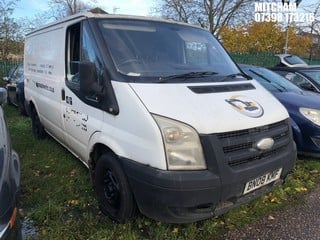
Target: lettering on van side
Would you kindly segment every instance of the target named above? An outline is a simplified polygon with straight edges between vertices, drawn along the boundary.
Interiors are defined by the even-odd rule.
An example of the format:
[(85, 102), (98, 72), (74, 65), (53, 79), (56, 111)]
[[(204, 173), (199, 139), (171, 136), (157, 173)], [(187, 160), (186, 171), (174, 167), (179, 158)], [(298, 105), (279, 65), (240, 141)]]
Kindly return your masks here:
[(35, 84), (37, 88), (42, 88), (43, 89), (51, 92), (54, 93), (54, 88), (50, 86), (37, 82)]
[(87, 130), (87, 124), (86, 124), (89, 119), (88, 115), (75, 110), (70, 108), (66, 108), (65, 115), (65, 121), (68, 122), (72, 123), (75, 127), (79, 128), (84, 131), (86, 132)]
[(27, 64), (28, 68), (28, 71), (35, 73), (47, 75), (52, 75), (52, 70), (54, 69), (54, 65), (50, 64), (40, 64), (39, 66), (35, 63), (29, 63)]

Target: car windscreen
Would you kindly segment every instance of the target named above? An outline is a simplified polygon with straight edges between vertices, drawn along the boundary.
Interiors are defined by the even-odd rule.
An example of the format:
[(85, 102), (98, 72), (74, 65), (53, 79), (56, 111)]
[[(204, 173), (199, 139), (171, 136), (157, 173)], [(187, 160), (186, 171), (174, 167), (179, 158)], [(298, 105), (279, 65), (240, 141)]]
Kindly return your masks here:
[(297, 56), (292, 55), (291, 57), (291, 55), (289, 56), (284, 57), (285, 61), (292, 65), (300, 64), (304, 64), (307, 65), (307, 63), (302, 60), (302, 59)]
[(274, 72), (265, 68), (260, 67), (248, 66), (244, 66), (240, 68), (247, 74), (251, 77), (255, 79), (262, 85), (267, 89), (272, 92), (301, 92), (301, 90), (293, 84), (287, 80), (285, 78)]
[(320, 84), (320, 70), (301, 70), (301, 72), (309, 77), (319, 84)]
[(225, 76), (230, 76), (240, 74), (239, 70), (221, 45), (208, 31), (195, 27), (187, 26), (180, 24), (153, 21), (113, 19), (104, 19), (99, 21), (99, 26), (103, 35), (104, 40), (108, 48), (117, 71), (124, 75), (136, 77), (154, 77), (159, 79), (168, 77), (183, 76), (181, 79), (190, 77), (189, 73), (193, 74), (191, 78), (208, 81), (216, 81), (225, 80)]

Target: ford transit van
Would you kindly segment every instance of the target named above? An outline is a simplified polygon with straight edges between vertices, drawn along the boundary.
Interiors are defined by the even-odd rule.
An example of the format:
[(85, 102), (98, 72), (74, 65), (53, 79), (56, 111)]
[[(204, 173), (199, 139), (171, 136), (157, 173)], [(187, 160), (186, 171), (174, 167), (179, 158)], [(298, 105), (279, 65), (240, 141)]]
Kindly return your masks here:
[(25, 95), (35, 137), (41, 139), (48, 133), (88, 166), (101, 211), (120, 223), (133, 216), (137, 208), (145, 216), (167, 222), (180, 223), (197, 221), (221, 214), (234, 207), (251, 200), (269, 191), (275, 186), (281, 184), (292, 169), (296, 158), (296, 153), (286, 109), (257, 82), (243, 74), (221, 45), (208, 31), (198, 27), (171, 21), (139, 17), (88, 13), (75, 15), (37, 30), (27, 35), (25, 43)]

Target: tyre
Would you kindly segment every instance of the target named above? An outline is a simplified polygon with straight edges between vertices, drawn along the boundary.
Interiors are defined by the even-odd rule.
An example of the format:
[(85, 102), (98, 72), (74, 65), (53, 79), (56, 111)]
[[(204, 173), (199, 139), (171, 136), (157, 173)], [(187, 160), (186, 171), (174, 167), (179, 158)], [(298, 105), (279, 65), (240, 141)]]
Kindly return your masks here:
[(32, 129), (33, 134), (36, 139), (44, 139), (46, 137), (46, 133), (42, 124), (41, 123), (40, 119), (35, 108), (34, 107), (31, 111)]
[(9, 94), (7, 96), (7, 104), (11, 106), (14, 106), (10, 99)]
[(26, 116), (27, 116), (26, 110), (24, 105), (24, 101), (20, 99), (22, 98), (21, 97), (17, 97), (18, 108), (21, 115)]
[(20, 102), (19, 101), (18, 107), (20, 115), (27, 116), (27, 114), (23, 104)]
[(125, 174), (119, 162), (119, 159), (112, 154), (108, 153), (103, 155), (99, 158), (95, 168), (94, 179), (94, 186), (97, 198), (99, 205), (101, 211), (111, 219), (117, 222), (122, 223), (133, 216), (136, 210), (136, 206), (134, 198)]

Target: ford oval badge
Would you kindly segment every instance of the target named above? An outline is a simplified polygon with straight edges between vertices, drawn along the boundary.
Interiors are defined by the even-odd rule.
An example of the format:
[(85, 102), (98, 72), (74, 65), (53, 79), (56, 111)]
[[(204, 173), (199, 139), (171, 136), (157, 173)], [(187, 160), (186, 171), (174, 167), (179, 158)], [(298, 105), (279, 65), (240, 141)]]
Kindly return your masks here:
[(260, 150), (266, 150), (271, 149), (274, 144), (274, 140), (271, 138), (264, 138), (260, 140), (256, 143), (256, 148)]
[(245, 96), (237, 95), (238, 96), (233, 96), (229, 99), (224, 100), (229, 103), (232, 106), (238, 111), (243, 114), (250, 117), (257, 118), (262, 116), (264, 112), (263, 108), (260, 105), (260, 104), (253, 100)]

